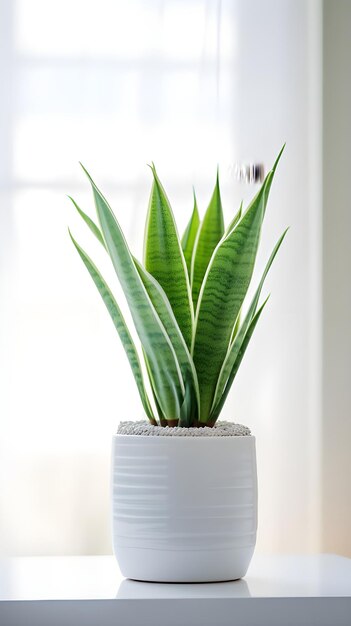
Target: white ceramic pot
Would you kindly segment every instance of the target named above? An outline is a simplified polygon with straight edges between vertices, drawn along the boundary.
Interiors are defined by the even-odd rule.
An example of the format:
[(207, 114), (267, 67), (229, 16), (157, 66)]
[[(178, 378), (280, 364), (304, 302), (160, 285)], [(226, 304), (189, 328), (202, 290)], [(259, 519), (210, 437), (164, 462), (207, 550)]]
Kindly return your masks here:
[(112, 472), (113, 548), (122, 573), (125, 577), (146, 581), (173, 582), (202, 582), (232, 580), (243, 577), (246, 573), (255, 547), (257, 523), (257, 484), (255, 438), (251, 436), (202, 437), (115, 435), (113, 439)]

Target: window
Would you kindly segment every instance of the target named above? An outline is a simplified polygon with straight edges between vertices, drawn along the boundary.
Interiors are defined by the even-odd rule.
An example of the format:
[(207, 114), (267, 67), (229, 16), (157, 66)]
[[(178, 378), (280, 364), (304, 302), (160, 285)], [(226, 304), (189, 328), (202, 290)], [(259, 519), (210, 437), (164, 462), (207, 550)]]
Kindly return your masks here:
[[(1, 106), (6, 138), (2, 149), (2, 240), (5, 245), (3, 267), (5, 300), (2, 357), (5, 374), (2, 416), (5, 437), (2, 454), (6, 474), (2, 490), (4, 547), (15, 553), (103, 552), (110, 550), (108, 523), (108, 452), (110, 439), (119, 419), (142, 417), (142, 410), (122, 347), (68, 237), (67, 225), (100, 262), (112, 285), (120, 293), (107, 263), (76, 214), (65, 194), (71, 194), (87, 212), (94, 210), (90, 190), (77, 161), (83, 161), (108, 197), (134, 250), (140, 254), (151, 177), (146, 164), (154, 160), (169, 192), (180, 227), (184, 226), (192, 207), (192, 183), (196, 184), (198, 195), (208, 201), (219, 155), (228, 167), (232, 144), (230, 98), (234, 36), (230, 20), (222, 22), (219, 2), (130, 2), (71, 0), (49, 3), (42, 0), (3, 2), (3, 69), (9, 89)], [(220, 90), (226, 90), (226, 111), (221, 109)], [(222, 46), (219, 36), (222, 29), (226, 35)]]
[(247, 423), (258, 437), (261, 523), (258, 546), (267, 550), (312, 550), (318, 540), (318, 455), (316, 433), (319, 354), (318, 343), (319, 306), (318, 225), (320, 208), (315, 199), (316, 180), (306, 174), (313, 160), (318, 101), (313, 90), (318, 71), (312, 49), (308, 3), (216, 0), (141, 0), (90, 0), (0, 0), (0, 78), (3, 89), (0, 104), (0, 421), (0, 550), (14, 554), (95, 554), (111, 552), (109, 521), (109, 454), (111, 437), (120, 419), (139, 419), (143, 413), (123, 349), (105, 310), (67, 235), (68, 224), (79, 242), (90, 252), (118, 296), (122, 295), (108, 263), (67, 198), (70, 193), (85, 210), (93, 216), (93, 203), (88, 184), (77, 163), (82, 160), (110, 201), (135, 254), (140, 254), (151, 176), (146, 164), (153, 160), (170, 197), (179, 228), (183, 229), (192, 207), (192, 183), (196, 189), (201, 213), (207, 207), (219, 163), (226, 220), (257, 190), (239, 184), (233, 175), (233, 163), (252, 159), (270, 166), (285, 140), (288, 146), (273, 189), (258, 264), (261, 268), (285, 226), (292, 225), (286, 245), (267, 282), (266, 292), (273, 295), (222, 416)]

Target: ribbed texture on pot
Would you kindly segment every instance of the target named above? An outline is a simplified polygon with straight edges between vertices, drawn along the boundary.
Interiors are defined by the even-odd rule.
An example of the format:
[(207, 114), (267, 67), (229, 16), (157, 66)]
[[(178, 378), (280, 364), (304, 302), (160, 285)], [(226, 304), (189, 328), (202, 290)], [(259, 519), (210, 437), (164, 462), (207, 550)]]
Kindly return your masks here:
[(157, 438), (116, 435), (113, 446), (112, 485), (113, 538), (117, 558), (119, 548), (133, 548), (157, 550), (181, 550), (212, 551), (254, 547), (256, 538), (257, 516), (257, 494), (255, 444), (253, 437), (191, 438)]

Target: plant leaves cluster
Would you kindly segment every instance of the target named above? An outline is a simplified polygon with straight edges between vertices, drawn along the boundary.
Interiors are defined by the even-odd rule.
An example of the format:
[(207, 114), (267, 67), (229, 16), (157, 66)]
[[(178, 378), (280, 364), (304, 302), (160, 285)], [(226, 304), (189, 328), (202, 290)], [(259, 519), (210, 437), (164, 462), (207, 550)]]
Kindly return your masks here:
[[(83, 166), (92, 188), (97, 216), (98, 225), (70, 198), (79, 214), (107, 252), (123, 289), (141, 346), (140, 354), (113, 294), (98, 268), (70, 233), (71, 239), (99, 292), (109, 313), (123, 345), (133, 373), (144, 411), (151, 423), (172, 426), (213, 426), (220, 414), (262, 311), (268, 299), (259, 304), (264, 281), (287, 231), (281, 235), (272, 252), (257, 288), (243, 316), (244, 305), (253, 274), (262, 226), (272, 180), (284, 146), (272, 169), (266, 177), (259, 191), (245, 210), (241, 206), (226, 229), (224, 223), (218, 172), (212, 197), (202, 221), (200, 221), (195, 193), (192, 213), (182, 238), (180, 239), (170, 203), (156, 171), (155, 166), (151, 165), (153, 180), (145, 228), (143, 264), (133, 256), (114, 213), (105, 198)], [(141, 359), (145, 362), (145, 369), (152, 395), (147, 392)]]

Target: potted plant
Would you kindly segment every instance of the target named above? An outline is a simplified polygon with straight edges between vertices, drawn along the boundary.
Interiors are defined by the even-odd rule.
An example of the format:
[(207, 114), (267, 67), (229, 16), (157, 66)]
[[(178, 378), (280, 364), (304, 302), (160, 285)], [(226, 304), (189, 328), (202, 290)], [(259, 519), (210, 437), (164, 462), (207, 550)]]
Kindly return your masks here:
[[(242, 205), (228, 226), (224, 227), (218, 172), (214, 192), (201, 224), (195, 196), (193, 212), (183, 237), (179, 238), (170, 204), (155, 168), (151, 166), (153, 181), (146, 223), (143, 265), (132, 255), (113, 211), (86, 170), (93, 192), (99, 226), (88, 217), (71, 197), (78, 212), (109, 255), (125, 295), (141, 345), (141, 358), (113, 294), (95, 264), (71, 236), (73, 242), (102, 297), (122, 342), (133, 373), (145, 415), (145, 421), (121, 423), (113, 440), (112, 463), (112, 502), (114, 551), (124, 577), (148, 581), (191, 582), (231, 580), (245, 576), (254, 550), (257, 525), (257, 489), (255, 439), (246, 427), (217, 420), (267, 299), (259, 305), (263, 283), (286, 233), (280, 237), (272, 252), (251, 302), (243, 307), (252, 276), (270, 187), (281, 152), (257, 194), (245, 210)], [(146, 378), (152, 395), (147, 392)]]

